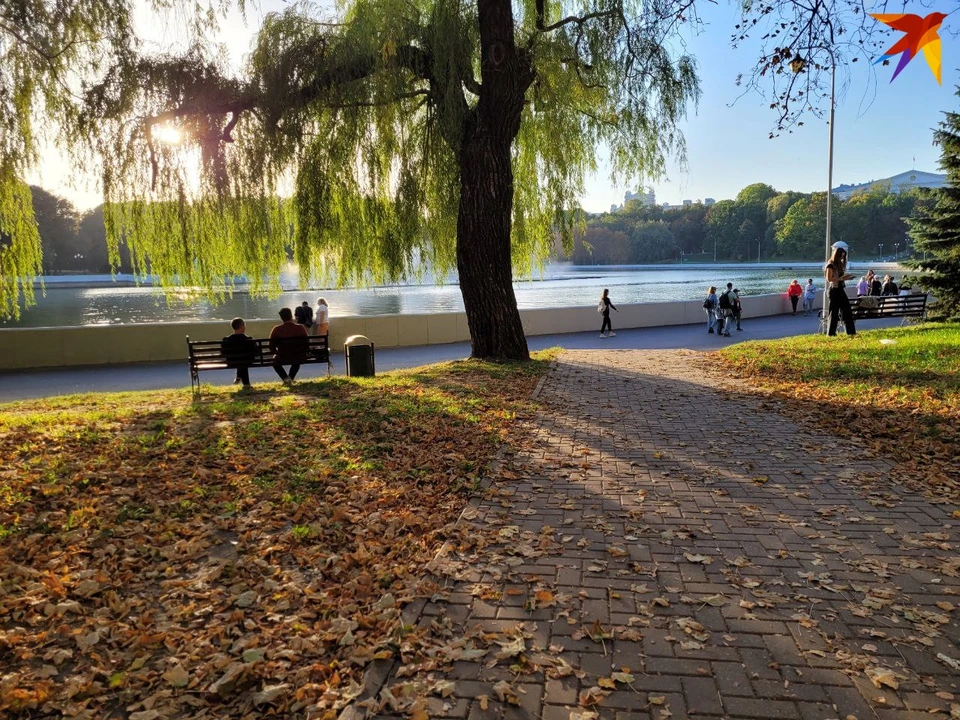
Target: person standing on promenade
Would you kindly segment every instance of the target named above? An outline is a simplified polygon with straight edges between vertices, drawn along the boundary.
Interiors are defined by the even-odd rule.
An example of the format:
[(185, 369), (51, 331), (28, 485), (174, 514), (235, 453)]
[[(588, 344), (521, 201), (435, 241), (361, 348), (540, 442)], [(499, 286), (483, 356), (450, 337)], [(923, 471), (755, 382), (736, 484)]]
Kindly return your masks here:
[(310, 307), (307, 301), (303, 301), (302, 304), (295, 309), (295, 315), (296, 323), (310, 329), (313, 323), (313, 311)]
[(861, 279), (857, 286), (857, 296), (859, 297), (866, 296), (870, 294), (871, 285), (869, 277), (866, 275), (861, 278)]
[(732, 282), (728, 282), (724, 293), (719, 296), (718, 301), (718, 305), (720, 316), (720, 323), (723, 325), (717, 329), (723, 336), (730, 337), (730, 331), (734, 318), (734, 310), (735, 300)]
[(224, 337), (221, 342), (222, 351), (227, 361), (227, 366), (236, 370), (235, 384), (242, 384), (242, 389), (247, 390), (252, 389), (249, 377), (249, 366), (256, 357), (258, 347), (254, 339), (245, 334), (245, 323), (243, 319), (238, 317), (233, 319), (231, 323), (233, 334)]
[(886, 275), (882, 286), (881, 295), (883, 296), (892, 295), (894, 296), (899, 294), (899, 288), (890, 275)]
[(742, 307), (739, 293), (739, 289), (735, 288), (733, 290), (734, 303), (733, 312), (733, 316), (736, 321), (736, 328), (738, 331), (742, 331), (741, 323), (742, 313)]
[[(612, 325), (610, 319), (610, 309), (619, 311), (612, 303), (609, 298), (609, 289), (604, 289), (599, 303), (598, 310), (602, 313), (603, 319), (599, 338), (613, 337), (617, 334), (612, 330)], [(608, 334), (604, 333), (608, 330)]]
[(318, 336), (324, 336), (329, 335), (329, 308), (326, 299), (322, 297), (317, 300), (317, 307), (314, 316), (314, 321), (312, 331), (313, 335)]
[(815, 302), (817, 289), (812, 278), (809, 278), (807, 284), (804, 289), (804, 295), (803, 308), (805, 316), (811, 314), (813, 310)]
[(828, 336), (835, 336), (839, 317), (842, 313), (847, 335), (852, 336), (856, 334), (853, 315), (850, 304), (845, 291), (845, 281), (853, 279), (854, 275), (846, 272), (847, 267), (848, 247), (845, 242), (839, 241), (832, 246), (833, 252), (829, 261), (825, 267), (825, 276), (827, 291), (829, 295), (829, 313)]
[[(278, 312), (283, 324), (274, 326), (269, 337), (269, 348), (274, 354), (274, 360), (273, 367), (284, 384), (292, 384), (300, 368), (301, 364), (306, 358), (309, 347), (308, 335), (305, 327), (294, 322), (293, 314), (289, 308), (283, 308)], [(289, 375), (284, 369), (284, 365), (290, 365)]]
[(703, 307), (707, 315), (707, 319), (708, 333), (713, 334), (715, 325), (717, 324), (717, 309), (718, 299), (716, 293), (717, 288), (714, 286), (710, 286), (706, 297), (703, 303)]
[(871, 285), (871, 289), (869, 294), (872, 296), (881, 296), (882, 292), (882, 283), (878, 275), (873, 274), (870, 279)]
[(797, 310), (798, 302), (803, 293), (803, 289), (800, 285), (797, 279), (794, 279), (788, 287), (788, 295), (790, 299), (792, 307), (792, 313), (795, 317)]

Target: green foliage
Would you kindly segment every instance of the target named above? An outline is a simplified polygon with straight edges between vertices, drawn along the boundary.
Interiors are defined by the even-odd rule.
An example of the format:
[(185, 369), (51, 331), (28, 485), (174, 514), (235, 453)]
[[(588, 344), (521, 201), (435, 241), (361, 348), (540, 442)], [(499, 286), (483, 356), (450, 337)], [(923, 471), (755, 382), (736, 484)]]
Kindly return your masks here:
[[(778, 253), (790, 257), (823, 258), (826, 233), (826, 193), (813, 193), (796, 201), (787, 211), (784, 217), (776, 225), (776, 240)], [(840, 237), (840, 233), (835, 231), (833, 236)]]
[[(360, 283), (393, 281), (420, 274), (426, 262), (439, 278), (456, 267), (461, 149), (466, 126), (476, 121), (479, 95), (480, 31), (476, 6), (470, 2), (356, 0), (346, 3), (337, 22), (321, 22), (312, 8), (300, 4), (266, 17), (242, 80), (231, 78), (199, 48), (183, 58), (155, 58), (120, 64), (89, 96), (85, 127), (105, 157), (106, 228), (114, 259), (120, 239), (128, 242), (135, 271), (157, 273), (163, 282), (226, 289), (241, 274), (252, 279), (260, 291), (272, 292), (290, 245), (304, 284), (317, 280)], [(699, 93), (692, 59), (673, 55), (660, 39), (674, 24), (673, 14), (631, 8), (621, 15), (618, 2), (569, 6), (549, 3), (541, 27), (534, 2), (515, 6), (514, 26), (520, 51), (532, 74), (513, 147), (512, 259), (516, 274), (526, 274), (549, 253), (556, 231), (568, 249), (581, 218), (575, 210), (586, 174), (595, 170), (596, 145), (606, 144), (618, 176), (659, 175), (667, 152), (683, 155), (684, 145), (675, 125)], [(546, 28), (576, 10), (602, 13), (587, 21)], [(177, 129), (184, 139), (178, 146), (159, 142), (160, 127)], [(276, 201), (289, 187), (290, 201)]]
[[(586, 264), (621, 264), (627, 262), (645, 263), (678, 258), (680, 249), (687, 255), (705, 254), (712, 258), (715, 241), (718, 260), (756, 260), (758, 242), (762, 242), (761, 258), (775, 258), (820, 260), (824, 256), (826, 193), (778, 192), (768, 185), (757, 183), (743, 189), (734, 200), (721, 201), (709, 207), (699, 204), (667, 209), (634, 203), (613, 213), (606, 213), (588, 218), (586, 231), (570, 256), (574, 262)], [(833, 237), (847, 241), (860, 259), (878, 255), (880, 242), (891, 254), (897, 242), (905, 250), (906, 217), (917, 208), (931, 204), (931, 195), (923, 189), (896, 194), (884, 187), (877, 187), (844, 200), (834, 198)], [(655, 252), (640, 250), (634, 239), (638, 226), (662, 223), (671, 236), (673, 248)]]
[(20, 311), (20, 298), (26, 304), (32, 304), (34, 297), (33, 279), (40, 274), (42, 260), (40, 239), (32, 207), (29, 186), (13, 177), (0, 164), (0, 316), (18, 318)]
[(934, 141), (942, 148), (940, 166), (947, 174), (948, 186), (930, 193), (936, 204), (921, 208), (908, 222), (914, 246), (915, 259), (911, 266), (921, 271), (920, 285), (933, 292), (938, 301), (930, 308), (938, 316), (950, 318), (960, 318), (960, 224), (957, 217), (960, 212), (960, 114), (949, 111), (934, 133)]
[(58, 274), (64, 271), (83, 269), (78, 256), (82, 254), (78, 245), (78, 227), (80, 214), (68, 200), (54, 195), (38, 187), (30, 186), (33, 211), (41, 238), (43, 261), (42, 267), (44, 275)]
[(38, 159), (40, 143), (46, 140), (68, 148), (77, 139), (78, 97), (76, 92), (92, 79), (100, 76), (105, 66), (132, 51), (133, 37), (131, 26), (132, 4), (127, 0), (19, 0), (0, 4), (0, 317), (19, 315), (21, 301), (29, 306), (33, 301), (32, 281), (41, 271), (41, 248), (28, 187), (22, 182), (26, 172)]

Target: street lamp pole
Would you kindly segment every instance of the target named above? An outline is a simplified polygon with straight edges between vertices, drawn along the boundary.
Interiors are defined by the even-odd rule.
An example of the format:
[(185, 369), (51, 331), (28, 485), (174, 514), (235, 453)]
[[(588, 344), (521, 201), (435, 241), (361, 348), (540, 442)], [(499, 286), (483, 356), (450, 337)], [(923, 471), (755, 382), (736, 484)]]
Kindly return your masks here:
[(828, 182), (826, 208), (826, 227), (825, 250), (826, 263), (830, 261), (831, 248), (832, 200), (834, 141), (835, 89), (835, 80), (836, 62), (831, 51), (831, 88), (829, 122), (828, 165)]

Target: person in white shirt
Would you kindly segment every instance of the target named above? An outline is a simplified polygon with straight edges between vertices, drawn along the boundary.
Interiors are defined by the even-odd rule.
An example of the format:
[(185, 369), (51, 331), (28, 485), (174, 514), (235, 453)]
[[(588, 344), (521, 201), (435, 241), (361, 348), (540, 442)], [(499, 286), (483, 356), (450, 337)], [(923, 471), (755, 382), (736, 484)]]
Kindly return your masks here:
[(812, 278), (809, 278), (804, 290), (804, 294), (803, 305), (804, 315), (810, 315), (813, 310), (816, 297), (817, 289)]
[(326, 300), (322, 297), (317, 300), (317, 307), (314, 316), (314, 323), (312, 329), (313, 336), (324, 336), (329, 334), (329, 308)]

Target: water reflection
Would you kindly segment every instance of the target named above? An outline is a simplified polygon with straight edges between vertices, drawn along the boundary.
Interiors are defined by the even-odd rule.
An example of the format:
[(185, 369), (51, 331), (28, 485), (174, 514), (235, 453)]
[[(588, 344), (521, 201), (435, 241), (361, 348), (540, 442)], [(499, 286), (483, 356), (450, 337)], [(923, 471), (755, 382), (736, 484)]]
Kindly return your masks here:
[[(39, 327), (174, 321), (227, 320), (236, 316), (274, 319), (280, 307), (293, 307), (306, 300), (313, 307), (318, 297), (326, 297), (333, 317), (349, 315), (420, 314), (461, 311), (463, 307), (459, 286), (415, 285), (360, 289), (288, 291), (276, 299), (254, 297), (239, 291), (217, 306), (204, 299), (193, 300), (179, 296), (168, 296), (153, 287), (111, 287), (89, 288), (57, 287), (49, 284), (45, 296), (38, 296), (36, 305), (23, 313), (19, 321), (0, 322), (0, 327)], [(627, 267), (608, 268), (558, 265), (546, 268), (543, 279), (514, 283), (519, 308), (595, 306), (604, 287), (610, 288), (613, 303), (620, 304), (697, 299), (703, 295), (709, 285), (725, 286), (726, 282), (734, 282), (744, 296), (784, 291), (794, 277), (803, 283), (812, 275), (821, 286), (819, 265), (793, 265), (792, 269), (777, 265), (714, 267), (631, 268)], [(896, 267), (875, 265), (876, 271), (900, 273)], [(866, 271), (864, 266), (851, 271), (858, 274)]]

